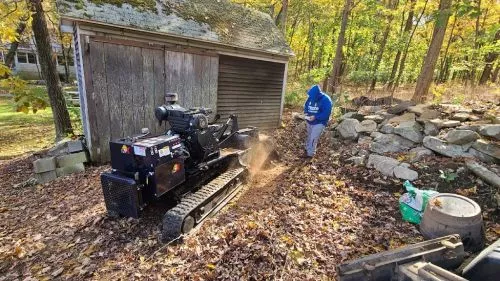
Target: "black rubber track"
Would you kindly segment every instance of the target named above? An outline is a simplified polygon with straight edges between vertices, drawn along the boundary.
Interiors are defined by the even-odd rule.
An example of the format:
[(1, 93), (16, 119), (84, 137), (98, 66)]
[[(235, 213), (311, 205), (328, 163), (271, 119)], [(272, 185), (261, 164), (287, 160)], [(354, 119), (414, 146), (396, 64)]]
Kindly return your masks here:
[[(188, 195), (182, 199), (180, 203), (173, 208), (166, 212), (163, 218), (162, 239), (165, 243), (179, 238), (182, 234), (182, 227), (185, 218), (193, 212), (206, 201), (210, 199), (226, 189), (236, 178), (245, 172), (246, 168), (240, 167), (242, 168), (231, 169), (220, 175), (205, 185), (195, 192)], [(218, 207), (218, 205), (216, 205), (211, 207), (214, 209)], [(199, 221), (195, 226), (200, 223)]]

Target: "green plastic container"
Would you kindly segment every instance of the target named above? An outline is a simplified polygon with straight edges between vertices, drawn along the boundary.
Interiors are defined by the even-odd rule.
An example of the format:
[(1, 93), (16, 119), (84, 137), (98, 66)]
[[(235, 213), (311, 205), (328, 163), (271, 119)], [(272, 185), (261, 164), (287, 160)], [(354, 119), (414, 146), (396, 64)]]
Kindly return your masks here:
[(426, 206), (428, 203), (430, 197), (438, 193), (438, 192), (431, 190), (420, 190), (414, 187), (409, 181), (405, 181), (404, 186), (406, 188), (407, 192), (400, 197), (399, 202), (400, 211), (404, 220), (416, 224), (420, 224), (421, 219)]

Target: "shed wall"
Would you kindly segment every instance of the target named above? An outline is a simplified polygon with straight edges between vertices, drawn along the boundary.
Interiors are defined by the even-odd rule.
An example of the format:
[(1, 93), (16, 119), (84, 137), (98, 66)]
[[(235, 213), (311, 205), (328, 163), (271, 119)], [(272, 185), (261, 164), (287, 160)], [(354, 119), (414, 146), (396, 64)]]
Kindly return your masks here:
[(159, 48), (150, 48), (137, 45), (124, 45), (94, 38), (90, 38), (88, 47), (84, 52), (84, 66), (88, 119), (91, 159), (97, 162), (104, 162), (109, 161), (109, 141), (113, 139), (130, 136), (140, 133), (141, 128), (148, 127), (152, 133), (159, 133), (165, 128), (160, 128), (154, 116), (154, 108), (164, 103), (164, 92), (178, 92), (180, 99), (180, 103), (186, 107), (199, 106), (216, 106), (217, 94), (218, 57), (191, 53), (176, 52)]
[(227, 56), (219, 56), (219, 66), (218, 89), (217, 111), (223, 119), (228, 117), (231, 114), (237, 114), (240, 127), (249, 126), (255, 126), (262, 129), (275, 128), (280, 125), (281, 109), (285, 69), (285, 64), (273, 62), (254, 60), (239, 57)]

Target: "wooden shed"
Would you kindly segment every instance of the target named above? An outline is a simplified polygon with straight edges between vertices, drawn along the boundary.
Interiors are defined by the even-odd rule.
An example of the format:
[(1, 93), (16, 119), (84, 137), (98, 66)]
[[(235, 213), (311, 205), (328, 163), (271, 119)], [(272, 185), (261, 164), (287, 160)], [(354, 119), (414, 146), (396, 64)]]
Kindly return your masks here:
[(75, 62), (80, 97), (82, 121), (92, 160), (96, 162), (109, 162), (108, 140), (133, 135), (145, 126), (155, 133), (161, 133), (166, 128), (160, 128), (154, 117), (154, 108), (164, 103), (164, 93), (169, 92), (178, 92), (180, 103), (185, 107), (202, 106), (209, 107), (222, 116), (221, 120), (232, 114), (237, 114), (241, 126), (253, 125), (262, 128), (274, 128), (280, 124), (284, 98), (288, 60), (292, 52), (270, 16), (252, 9), (224, 0), (158, 0), (126, 1), (122, 4), (112, 4), (118, 1), (94, 0), (58, 0), (58, 7), (61, 17), (61, 31), (72, 33), (74, 38)]

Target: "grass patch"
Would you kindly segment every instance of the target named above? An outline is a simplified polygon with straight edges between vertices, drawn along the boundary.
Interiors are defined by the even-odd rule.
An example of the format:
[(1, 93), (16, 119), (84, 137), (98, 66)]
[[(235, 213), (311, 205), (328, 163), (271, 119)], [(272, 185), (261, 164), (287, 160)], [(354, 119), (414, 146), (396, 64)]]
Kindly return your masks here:
[[(10, 98), (0, 97), (0, 160), (8, 159), (30, 152), (34, 152), (54, 145), (55, 133), (51, 108), (49, 107), (34, 114), (30, 111), (29, 113), (15, 112), (15, 106)], [(79, 119), (79, 115), (72, 112), (70, 114), (73, 126), (76, 134), (81, 133), (81, 123)]]

